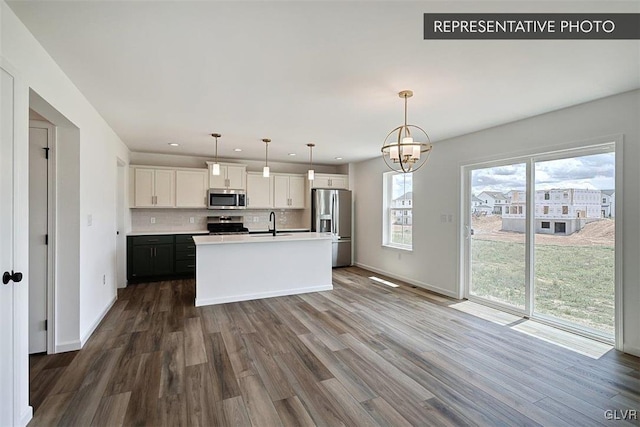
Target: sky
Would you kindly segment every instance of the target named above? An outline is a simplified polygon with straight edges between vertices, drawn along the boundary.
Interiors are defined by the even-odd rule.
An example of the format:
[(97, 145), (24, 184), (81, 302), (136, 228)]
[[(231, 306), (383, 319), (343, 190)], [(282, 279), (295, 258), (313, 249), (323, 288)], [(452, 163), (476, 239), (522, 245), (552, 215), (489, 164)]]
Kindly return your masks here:
[(412, 174), (401, 174), (393, 175), (392, 192), (392, 199), (398, 198), (407, 192), (412, 191)]
[[(536, 190), (545, 190), (557, 188), (595, 189), (599, 190), (614, 189), (615, 165), (615, 156), (613, 152), (593, 155), (541, 162), (537, 162), (535, 168)], [(526, 168), (525, 163), (513, 165), (473, 170), (472, 175), (472, 193), (476, 195), (483, 191), (499, 191), (505, 193), (511, 190), (525, 190)]]

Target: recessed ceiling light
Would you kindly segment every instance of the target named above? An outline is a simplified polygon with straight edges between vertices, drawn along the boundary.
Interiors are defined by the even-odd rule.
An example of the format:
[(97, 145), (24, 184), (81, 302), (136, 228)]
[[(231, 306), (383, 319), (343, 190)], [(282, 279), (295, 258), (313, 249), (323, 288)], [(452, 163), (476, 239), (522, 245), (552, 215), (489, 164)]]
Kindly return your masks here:
[(288, 156), (296, 156), (296, 153), (288, 153)]
[(340, 157), (335, 157), (335, 160), (341, 160), (344, 158)]
[(179, 143), (171, 142), (172, 143), (168, 143), (168, 145), (175, 147), (179, 146), (180, 145)]
[(240, 148), (235, 148), (234, 151), (237, 152), (242, 152), (242, 149)]

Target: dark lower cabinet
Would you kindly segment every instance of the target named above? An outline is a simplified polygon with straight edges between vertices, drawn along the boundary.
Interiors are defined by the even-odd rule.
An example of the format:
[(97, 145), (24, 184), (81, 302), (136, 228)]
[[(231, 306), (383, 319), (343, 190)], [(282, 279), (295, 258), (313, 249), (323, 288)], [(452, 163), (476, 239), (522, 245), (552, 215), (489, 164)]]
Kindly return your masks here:
[(191, 235), (182, 235), (168, 235), (128, 236), (127, 241), (127, 276), (129, 283), (168, 279), (176, 277), (195, 277), (195, 245)]

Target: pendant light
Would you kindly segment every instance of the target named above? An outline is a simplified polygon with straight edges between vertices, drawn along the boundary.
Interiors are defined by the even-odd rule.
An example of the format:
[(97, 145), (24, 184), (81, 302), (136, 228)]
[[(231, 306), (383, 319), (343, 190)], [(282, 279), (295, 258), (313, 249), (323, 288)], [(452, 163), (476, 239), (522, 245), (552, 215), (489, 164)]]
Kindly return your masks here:
[(271, 141), (271, 139), (265, 138), (261, 140), (265, 143), (265, 165), (263, 169), (263, 177), (269, 177), (270, 173), (268, 163), (268, 145)]
[(220, 175), (220, 166), (218, 162), (218, 138), (222, 135), (218, 133), (212, 133), (211, 136), (216, 139), (215, 140), (215, 161), (213, 165), (212, 166), (212, 175)]
[(426, 163), (432, 148), (429, 137), (425, 131), (418, 126), (407, 124), (407, 99), (413, 96), (412, 90), (405, 90), (398, 93), (399, 97), (404, 99), (404, 124), (393, 129), (386, 137), (381, 150), (383, 159), (389, 168), (394, 171), (402, 173), (407, 173), (416, 171)]
[(310, 151), (309, 160), (308, 180), (311, 181), (315, 180), (314, 179), (314, 175), (315, 175), (313, 168), (312, 156), (313, 148), (316, 145), (313, 143), (308, 143), (307, 146), (308, 146)]

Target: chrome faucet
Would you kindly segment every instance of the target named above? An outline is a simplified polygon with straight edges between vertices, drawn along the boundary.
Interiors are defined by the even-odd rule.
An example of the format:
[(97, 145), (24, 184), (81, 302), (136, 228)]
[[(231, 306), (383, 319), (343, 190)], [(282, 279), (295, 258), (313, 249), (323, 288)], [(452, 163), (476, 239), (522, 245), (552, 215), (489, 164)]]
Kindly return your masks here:
[(276, 216), (274, 211), (271, 211), (270, 214), (269, 221), (272, 222), (273, 225), (273, 229), (269, 229), (270, 232), (272, 232), (272, 234), (275, 238), (276, 234)]

